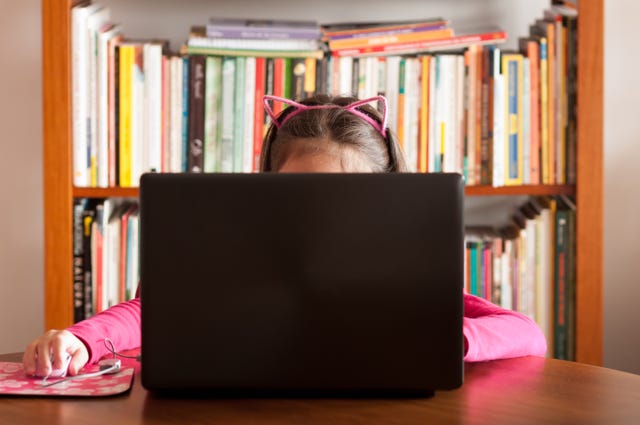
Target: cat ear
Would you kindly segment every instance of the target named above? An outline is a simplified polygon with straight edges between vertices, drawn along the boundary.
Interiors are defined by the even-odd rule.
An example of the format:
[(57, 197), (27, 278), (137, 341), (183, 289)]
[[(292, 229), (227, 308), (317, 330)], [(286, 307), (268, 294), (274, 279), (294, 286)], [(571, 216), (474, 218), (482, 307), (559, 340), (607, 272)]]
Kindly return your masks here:
[(276, 102), (280, 102), (298, 109), (301, 110), (307, 109), (307, 106), (299, 103), (292, 100), (277, 96), (269, 95), (263, 95), (263, 102), (265, 110), (266, 111), (275, 127), (279, 129), (282, 124), (277, 120), (278, 116), (273, 110), (268, 101)]
[[(382, 136), (386, 138), (387, 116), (387, 101), (385, 97), (381, 95), (380, 95), (354, 102), (344, 107), (344, 109), (348, 110), (352, 113), (359, 116), (368, 122), (379, 131)], [(375, 108), (381, 112), (382, 116), (382, 122), (379, 122), (368, 115), (355, 108), (369, 103), (376, 103)]]

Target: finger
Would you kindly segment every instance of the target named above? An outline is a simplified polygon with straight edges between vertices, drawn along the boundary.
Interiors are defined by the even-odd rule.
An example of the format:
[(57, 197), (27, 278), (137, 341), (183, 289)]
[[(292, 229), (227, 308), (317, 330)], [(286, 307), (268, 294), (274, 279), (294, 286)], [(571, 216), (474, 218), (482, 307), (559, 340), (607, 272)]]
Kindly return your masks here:
[(33, 376), (36, 371), (36, 340), (27, 345), (23, 357), (23, 367), (24, 371), (27, 376)]
[(55, 370), (59, 370), (63, 368), (66, 362), (68, 356), (67, 349), (68, 341), (61, 332), (55, 334), (51, 340), (50, 347), (51, 352), (53, 361), (52, 368)]
[(87, 363), (89, 359), (88, 352), (86, 348), (83, 343), (80, 343), (78, 347), (74, 349), (71, 354), (72, 356), (68, 369), (68, 374), (72, 376), (77, 375), (82, 368)]
[(36, 348), (36, 374), (39, 376), (46, 376), (50, 375), (52, 369), (50, 356), (51, 358), (50, 342), (52, 335), (55, 334), (55, 331), (49, 331), (42, 337), (38, 341)]

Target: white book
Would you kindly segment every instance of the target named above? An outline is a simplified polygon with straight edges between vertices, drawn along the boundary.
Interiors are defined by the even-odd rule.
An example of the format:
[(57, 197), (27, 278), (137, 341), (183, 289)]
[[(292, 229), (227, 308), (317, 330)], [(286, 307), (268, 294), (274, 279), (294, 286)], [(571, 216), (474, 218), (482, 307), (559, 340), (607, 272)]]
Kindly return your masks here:
[(99, 150), (98, 139), (98, 121), (99, 117), (98, 113), (99, 93), (98, 44), (100, 31), (107, 25), (110, 18), (110, 10), (105, 7), (90, 15), (87, 19), (88, 44), (87, 49), (88, 64), (87, 73), (88, 84), (87, 99), (87, 118), (88, 122), (87, 135), (89, 150), (89, 186), (94, 187), (98, 186), (98, 154)]
[(540, 272), (536, 280), (536, 319), (538, 324), (545, 335), (548, 346), (547, 353), (549, 357), (553, 352), (552, 348), (553, 336), (553, 263), (553, 253), (552, 230), (554, 225), (551, 212), (548, 208), (540, 210), (540, 219), (537, 224), (539, 237), (536, 241), (536, 251), (540, 267)]
[(345, 95), (349, 96), (353, 95), (352, 90), (353, 59), (354, 58), (348, 57), (341, 57), (339, 61), (339, 75), (340, 77), (339, 82), (339, 86), (338, 95)]
[(375, 97), (378, 93), (378, 86), (379, 70), (378, 72), (379, 61), (377, 57), (368, 57), (367, 60), (367, 70), (368, 74), (366, 94), (366, 98)]
[(143, 144), (143, 150), (144, 154), (142, 163), (143, 165), (141, 172), (147, 172), (151, 171), (162, 172), (162, 93), (163, 89), (162, 84), (162, 54), (163, 48), (162, 44), (154, 43), (145, 43), (143, 47), (144, 91), (144, 110), (143, 110), (145, 126)]
[(72, 77), (72, 129), (74, 172), (73, 182), (76, 187), (86, 187), (90, 185), (90, 179), (89, 172), (90, 168), (89, 159), (89, 141), (87, 137), (89, 126), (88, 120), (89, 60), (88, 56), (89, 38), (87, 27), (87, 21), (90, 16), (104, 7), (98, 4), (90, 4), (73, 7), (71, 15), (71, 31)]
[(247, 57), (245, 65), (246, 66), (245, 77), (244, 121), (245, 123), (243, 135), (244, 140), (243, 151), (243, 162), (242, 171), (246, 173), (251, 173), (253, 168), (254, 142), (254, 116), (256, 107), (263, 107), (255, 102), (256, 74), (256, 57)]
[(438, 129), (438, 134), (437, 139), (440, 145), (438, 151), (440, 155), (439, 167), (438, 171), (445, 172), (451, 171), (452, 165), (456, 157), (455, 148), (456, 107), (456, 101), (455, 96), (452, 96), (457, 86), (456, 82), (457, 64), (457, 55), (440, 55), (440, 84), (436, 108), (438, 109), (436, 125)]
[(169, 155), (169, 168), (170, 172), (177, 173), (182, 171), (183, 154), (182, 145), (182, 135), (183, 131), (182, 126), (183, 119), (182, 115), (183, 107), (183, 92), (182, 88), (183, 80), (183, 58), (175, 56), (170, 59), (171, 65), (171, 77), (170, 75), (171, 84), (170, 129)]
[(193, 47), (219, 49), (233, 49), (256, 50), (264, 50), (268, 51), (272, 50), (285, 51), (314, 51), (319, 49), (318, 40), (294, 39), (246, 39), (224, 38), (192, 37), (188, 41), (188, 46)]
[(503, 74), (500, 73), (500, 50), (496, 48), (494, 51), (494, 102), (493, 139), (493, 167), (492, 186), (497, 187), (504, 186), (504, 150), (506, 141), (505, 122), (505, 83)]
[(507, 239), (504, 243), (504, 250), (502, 266), (501, 306), (506, 309), (513, 309), (513, 289), (512, 266), (513, 246), (514, 240)]
[(103, 294), (105, 298), (104, 308), (108, 308), (119, 303), (120, 278), (121, 248), (122, 212), (122, 204), (116, 204), (108, 221), (107, 226), (105, 244), (103, 250), (107, 251), (107, 262), (102, 266), (107, 269), (107, 280), (104, 281)]
[(97, 109), (97, 122), (98, 126), (97, 139), (97, 185), (100, 187), (109, 187), (109, 124), (109, 87), (109, 41), (121, 33), (121, 26), (111, 26), (108, 30), (99, 32), (97, 49), (98, 51), (98, 86)]
[(131, 84), (131, 150), (130, 154), (131, 172), (131, 186), (136, 187), (139, 185), (139, 178), (142, 173), (146, 163), (146, 124), (144, 88), (144, 56), (140, 49), (142, 49), (142, 45), (136, 45), (135, 50), (133, 67), (131, 75), (132, 79)]
[(134, 210), (129, 217), (128, 231), (131, 235), (129, 244), (127, 249), (131, 251), (131, 256), (129, 260), (129, 267), (127, 268), (126, 285), (125, 287), (127, 291), (132, 296), (129, 298), (134, 298), (136, 293), (139, 279), (139, 214), (138, 210)]
[(429, 125), (428, 130), (429, 134), (428, 139), (428, 149), (427, 168), (428, 172), (435, 172), (436, 168), (436, 159), (439, 155), (437, 149), (437, 113), (436, 109), (437, 99), (437, 86), (439, 83), (439, 57), (436, 55), (431, 58), (429, 65)]
[(400, 56), (388, 56), (386, 59), (386, 76), (385, 93), (387, 100), (387, 126), (396, 136), (398, 133), (398, 105), (399, 83)]
[(234, 106), (235, 98), (234, 94), (235, 80), (235, 58), (226, 56), (223, 60), (222, 71), (223, 84), (222, 85), (222, 124), (221, 147), (221, 172), (229, 173), (233, 171), (234, 114)]
[(530, 71), (529, 58), (523, 58), (523, 79), (522, 83), (523, 87), (522, 96), (522, 106), (523, 150), (523, 184), (531, 184), (531, 175), (531, 141), (530, 120), (531, 102), (530, 97), (531, 93), (530, 88)]
[(377, 70), (377, 74), (376, 81), (377, 79), (376, 91), (376, 95), (384, 93), (386, 97), (386, 68), (387, 66), (385, 57), (378, 57), (376, 68)]
[(456, 95), (455, 93), (456, 103), (455, 121), (454, 132), (455, 130), (454, 154), (452, 172), (463, 174), (464, 168), (464, 156), (463, 152), (464, 148), (464, 133), (463, 129), (464, 123), (465, 75), (465, 71), (464, 56), (458, 56), (457, 59), (456, 86)]
[(525, 306), (526, 310), (526, 314), (534, 320), (537, 320), (536, 309), (536, 281), (537, 277), (536, 262), (536, 250), (538, 234), (536, 224), (536, 219), (527, 219), (526, 223), (527, 239), (526, 254), (527, 272), (525, 277), (526, 293), (526, 302)]
[(405, 67), (405, 118), (405, 152), (407, 155), (407, 164), (411, 172), (416, 172), (418, 168), (418, 129), (419, 119), (420, 89), (419, 82), (420, 62), (416, 57), (406, 58)]

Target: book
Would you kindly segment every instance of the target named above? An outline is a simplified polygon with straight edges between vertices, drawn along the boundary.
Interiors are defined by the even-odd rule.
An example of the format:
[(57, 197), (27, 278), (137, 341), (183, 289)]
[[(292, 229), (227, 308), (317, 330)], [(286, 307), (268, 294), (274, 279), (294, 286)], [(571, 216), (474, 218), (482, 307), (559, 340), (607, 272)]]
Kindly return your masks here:
[(432, 29), (431, 28), (421, 31), (415, 31), (396, 33), (392, 32), (382, 33), (375, 33), (362, 37), (338, 38), (330, 38), (328, 42), (329, 49), (333, 51), (344, 49), (355, 49), (366, 48), (374, 46), (394, 44), (420, 42), (428, 40), (445, 39), (454, 35), (453, 28), (442, 28)]
[(523, 182), (523, 161), (522, 112), (523, 72), (523, 58), (521, 54), (507, 53), (502, 54), (502, 66), (505, 77), (505, 130), (506, 130), (504, 159), (505, 163), (505, 174), (504, 185), (521, 185)]
[(206, 33), (207, 37), (216, 38), (234, 38), (265, 39), (273, 40), (282, 39), (297, 39), (316, 40), (320, 38), (320, 27), (316, 21), (306, 20), (273, 20), (267, 19), (263, 20), (253, 19), (223, 18), (211, 18), (206, 27)]
[(410, 20), (384, 21), (343, 22), (325, 24), (321, 25), (321, 30), (323, 37), (328, 38), (356, 34), (360, 34), (373, 33), (383, 31), (395, 31), (420, 27), (425, 26), (447, 26), (450, 22), (440, 17), (430, 18)]
[(90, 174), (91, 167), (90, 162), (91, 155), (89, 135), (90, 125), (89, 107), (90, 103), (90, 62), (89, 48), (90, 38), (88, 28), (89, 17), (102, 11), (104, 6), (97, 4), (82, 4), (71, 8), (71, 84), (73, 160), (73, 182), (76, 187), (86, 187), (91, 185)]
[(206, 58), (206, 74), (204, 90), (205, 90), (204, 133), (204, 172), (215, 172), (220, 170), (220, 150), (222, 99), (221, 95), (222, 87), (222, 58), (210, 56)]
[(204, 55), (194, 55), (190, 57), (189, 70), (190, 68), (189, 85), (189, 134), (188, 157), (188, 172), (202, 172), (204, 167), (204, 158), (203, 154), (204, 148), (204, 138), (205, 84), (206, 60)]
[(371, 46), (364, 48), (344, 49), (330, 52), (333, 56), (347, 56), (388, 55), (389, 54), (410, 54), (443, 50), (448, 50), (466, 47), (470, 45), (485, 44), (497, 44), (506, 41), (507, 36), (505, 31), (498, 28), (489, 28), (487, 29), (471, 29), (463, 31), (461, 34), (456, 33), (456, 35), (439, 39), (425, 40), (417, 42), (399, 43)]
[(84, 264), (84, 240), (83, 242), (84, 231), (83, 214), (87, 207), (88, 201), (86, 198), (74, 199), (73, 212), (73, 303), (74, 312), (73, 317), (74, 323), (85, 319), (84, 276), (85, 267)]

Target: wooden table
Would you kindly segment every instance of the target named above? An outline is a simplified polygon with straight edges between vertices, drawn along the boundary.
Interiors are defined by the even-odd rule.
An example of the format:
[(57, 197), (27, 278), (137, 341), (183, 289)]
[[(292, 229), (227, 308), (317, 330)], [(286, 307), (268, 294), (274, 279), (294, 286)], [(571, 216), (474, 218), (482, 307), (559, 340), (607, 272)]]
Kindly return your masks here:
[[(366, 399), (190, 399), (163, 398), (147, 393), (141, 386), (137, 375), (130, 393), (109, 398), (0, 398), (0, 424), (105, 424), (114, 425), (137, 424), (284, 424), (448, 424), (596, 424), (601, 425), (624, 424), (640, 424), (640, 376), (608, 369), (568, 362), (534, 357), (522, 358), (466, 365), (464, 385), (458, 390), (437, 392), (432, 398)], [(20, 361), (21, 354), (0, 355), (0, 361)]]

